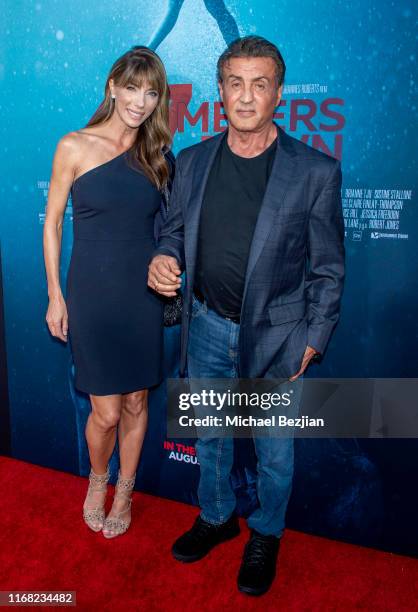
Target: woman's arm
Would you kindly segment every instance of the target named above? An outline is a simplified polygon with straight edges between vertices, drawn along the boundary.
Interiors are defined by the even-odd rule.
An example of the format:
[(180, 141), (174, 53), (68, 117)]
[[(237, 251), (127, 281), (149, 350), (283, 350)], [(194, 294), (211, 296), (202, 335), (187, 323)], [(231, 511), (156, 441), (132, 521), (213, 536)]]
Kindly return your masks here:
[(44, 256), (47, 278), (49, 302), (46, 319), (51, 334), (65, 342), (67, 341), (68, 323), (68, 318), (66, 306), (60, 286), (59, 267), (61, 248), (63, 218), (76, 167), (77, 149), (74, 136), (70, 134), (61, 139), (55, 153), (48, 197), (46, 216), (44, 230)]

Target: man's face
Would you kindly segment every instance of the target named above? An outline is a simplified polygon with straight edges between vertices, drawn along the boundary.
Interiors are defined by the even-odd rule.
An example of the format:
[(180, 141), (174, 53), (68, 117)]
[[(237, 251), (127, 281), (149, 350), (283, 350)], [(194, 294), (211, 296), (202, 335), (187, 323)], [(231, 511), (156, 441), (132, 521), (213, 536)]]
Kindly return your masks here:
[(282, 93), (282, 86), (278, 87), (276, 75), (276, 68), (274, 60), (270, 57), (246, 58), (231, 58), (223, 67), (223, 81), (218, 84), (221, 98), (229, 124), (238, 131), (249, 132), (258, 132), (272, 121), (274, 112), (280, 101)]

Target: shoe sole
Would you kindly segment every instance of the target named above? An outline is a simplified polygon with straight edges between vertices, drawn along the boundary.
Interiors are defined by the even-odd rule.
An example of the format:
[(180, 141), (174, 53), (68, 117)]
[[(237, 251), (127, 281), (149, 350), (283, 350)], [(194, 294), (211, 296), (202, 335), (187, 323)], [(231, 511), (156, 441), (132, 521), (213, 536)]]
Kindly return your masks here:
[(207, 551), (202, 554), (192, 556), (188, 556), (182, 555), (176, 552), (172, 548), (172, 554), (175, 559), (181, 562), (186, 563), (190, 563), (198, 561), (202, 559), (210, 553), (215, 547), (236, 537), (241, 533), (239, 527), (236, 532), (228, 536), (221, 539), (213, 546)]
[(250, 587), (246, 587), (238, 585), (238, 590), (243, 593), (247, 595), (256, 596), (260, 596), (268, 592), (271, 586), (271, 584), (266, 587), (262, 589), (255, 589)]

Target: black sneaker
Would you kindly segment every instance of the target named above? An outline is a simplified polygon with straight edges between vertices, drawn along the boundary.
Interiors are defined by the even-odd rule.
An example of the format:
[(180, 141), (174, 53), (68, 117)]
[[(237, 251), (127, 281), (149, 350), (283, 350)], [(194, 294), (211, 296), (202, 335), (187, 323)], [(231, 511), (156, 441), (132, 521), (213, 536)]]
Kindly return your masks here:
[(242, 592), (251, 595), (258, 596), (267, 592), (272, 584), (276, 574), (276, 566), (280, 543), (280, 538), (273, 536), (265, 536), (259, 533), (255, 530), (252, 530), (250, 538), (245, 547), (241, 566), (238, 577), (238, 589)]
[(219, 525), (214, 525), (207, 522), (198, 516), (192, 528), (177, 539), (172, 548), (172, 553), (175, 559), (184, 562), (192, 562), (200, 560), (210, 552), (210, 550), (220, 543), (231, 539), (239, 535), (240, 529), (237, 517), (233, 515), (226, 522)]

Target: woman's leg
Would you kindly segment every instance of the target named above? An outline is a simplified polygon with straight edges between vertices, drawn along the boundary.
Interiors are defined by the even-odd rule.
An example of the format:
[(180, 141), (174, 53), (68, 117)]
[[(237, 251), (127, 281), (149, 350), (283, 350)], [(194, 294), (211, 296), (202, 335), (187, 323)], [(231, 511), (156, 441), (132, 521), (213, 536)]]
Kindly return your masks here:
[[(85, 431), (89, 452), (91, 466), (93, 471), (96, 475), (103, 476), (106, 472), (108, 463), (112, 454), (115, 445), (116, 437), (116, 432), (122, 409), (122, 395), (96, 396), (90, 395), (92, 410), (88, 418)], [(97, 490), (90, 490), (84, 504), (84, 508), (87, 512), (99, 508), (104, 505), (106, 494), (106, 486), (97, 487)], [(94, 530), (102, 528), (103, 522), (98, 519), (91, 522)]]
[(86, 437), (89, 450), (90, 461), (93, 471), (97, 474), (101, 474), (105, 473), (116, 442), (116, 433), (122, 410), (122, 395), (99, 396), (90, 395), (92, 410), (88, 418), (86, 426)]
[[(122, 408), (118, 432), (120, 463), (120, 478), (124, 480), (135, 479), (139, 459), (147, 427), (148, 415), (148, 389), (122, 395)], [(122, 517), (124, 522), (130, 523), (130, 502), (129, 504), (130, 493), (123, 495), (116, 495), (113, 502), (112, 508), (107, 518), (108, 519), (116, 518), (118, 514), (123, 513)], [(104, 528), (104, 534), (110, 536), (114, 534), (114, 530)]]
[(133, 478), (136, 474), (137, 468), (147, 427), (148, 417), (148, 390), (142, 390), (131, 393), (122, 395), (122, 408), (118, 434), (120, 459), (120, 470), (122, 478)]

